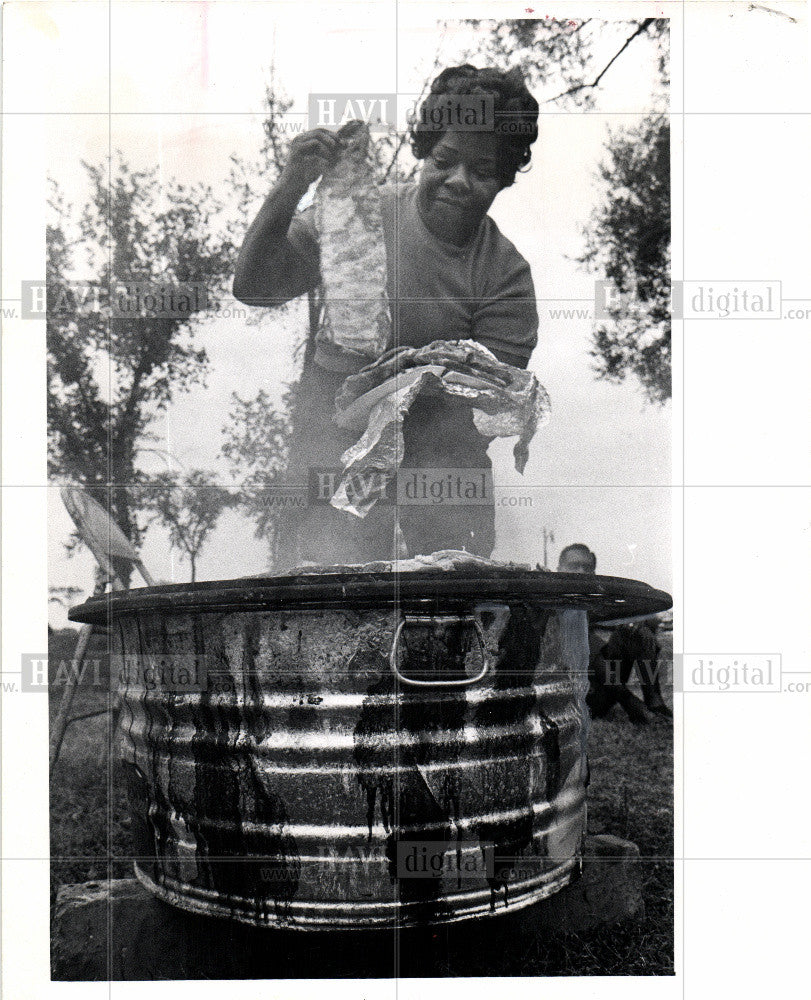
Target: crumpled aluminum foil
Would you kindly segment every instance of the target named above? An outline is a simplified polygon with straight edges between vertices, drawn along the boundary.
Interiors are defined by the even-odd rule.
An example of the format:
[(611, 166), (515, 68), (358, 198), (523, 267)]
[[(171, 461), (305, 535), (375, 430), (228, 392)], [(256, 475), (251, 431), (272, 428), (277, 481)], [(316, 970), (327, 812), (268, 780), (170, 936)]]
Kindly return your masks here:
[[(422, 348), (400, 348), (389, 352), (357, 374), (346, 379), (336, 398), (335, 422), (340, 426), (361, 433), (359, 440), (342, 455), (343, 472), (339, 486), (330, 502), (332, 506), (363, 518), (385, 493), (386, 481), (395, 476), (404, 452), (403, 421), (417, 397), (424, 392), (445, 394), (466, 400), (472, 408), (474, 424), (484, 438), (519, 436), (513, 450), (516, 470), (523, 473), (529, 455), (528, 446), (538, 427), (548, 422), (551, 405), (547, 392), (532, 373), (498, 361), (488, 349), (474, 340), (436, 341)], [(354, 486), (360, 474), (371, 487), (360, 496)]]

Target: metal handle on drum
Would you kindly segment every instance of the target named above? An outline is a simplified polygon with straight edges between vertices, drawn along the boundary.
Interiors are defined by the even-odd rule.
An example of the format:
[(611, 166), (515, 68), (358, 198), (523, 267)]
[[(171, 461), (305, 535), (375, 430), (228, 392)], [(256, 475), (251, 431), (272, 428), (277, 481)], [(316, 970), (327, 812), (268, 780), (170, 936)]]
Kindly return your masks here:
[[(404, 684), (417, 687), (465, 687), (479, 682), (487, 675), (491, 665), (491, 658), (488, 651), (485, 635), (479, 619), (473, 615), (405, 615), (398, 625), (394, 637), (389, 659), (392, 670), (398, 680)], [(410, 624), (426, 625), (431, 624), (455, 624), (464, 623), (472, 625), (481, 649), (482, 661), (482, 668), (475, 676), (452, 680), (422, 680), (406, 677), (399, 670), (398, 661), (399, 641), (404, 628)]]

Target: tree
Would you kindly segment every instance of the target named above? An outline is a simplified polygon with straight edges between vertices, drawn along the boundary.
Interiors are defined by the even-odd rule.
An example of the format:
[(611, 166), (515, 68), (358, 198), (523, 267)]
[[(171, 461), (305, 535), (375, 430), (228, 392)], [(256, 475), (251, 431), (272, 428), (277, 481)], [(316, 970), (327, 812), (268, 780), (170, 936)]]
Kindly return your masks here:
[[(50, 205), (54, 215), (47, 228), (47, 393), (50, 475), (84, 485), (107, 510), (137, 548), (145, 526), (138, 521), (138, 496), (131, 488), (143, 479), (136, 464), (139, 451), (152, 437), (149, 425), (175, 394), (203, 381), (208, 357), (192, 340), (195, 325), (226, 291), (235, 250), (219, 216), (222, 207), (205, 185), (188, 186), (160, 179), (157, 170), (132, 171), (119, 154), (108, 179), (107, 167), (85, 164), (92, 196), (77, 222), (54, 183)], [(125, 582), (129, 577), (128, 567), (121, 567)]]
[(666, 19), (647, 18), (641, 21), (608, 22), (589, 19), (580, 21), (527, 20), (466, 22), (487, 31), (475, 55), (504, 68), (516, 65), (522, 69), (542, 106), (593, 107), (604, 79), (632, 47), (655, 63), (654, 86), (648, 100), (652, 113), (640, 116), (639, 122), (609, 134), (606, 144), (607, 159), (598, 170), (604, 194), (584, 231), (586, 249), (579, 261), (607, 279), (616, 291), (608, 306), (606, 320), (594, 327), (591, 352), (596, 377), (619, 383), (636, 376), (649, 402), (662, 403), (671, 396), (670, 225), (669, 126), (665, 112), (667, 104), (669, 23)]
[[(291, 428), (290, 417), (299, 383), (295, 380), (286, 387), (278, 403), (263, 389), (251, 400), (232, 394), (233, 408), (223, 429), (222, 455), (229, 463), (233, 475), (241, 477), (238, 504), (255, 523), (255, 535), (266, 542), (273, 560), (282, 519), (274, 498), (284, 479)], [(276, 83), (274, 68), (272, 64), (265, 90), (265, 113), (257, 157), (251, 160), (232, 155), (229, 185), (238, 209), (230, 225), (233, 241), (238, 247), (260, 205), (278, 179), (286, 159), (289, 139), (282, 123), (293, 102)], [(292, 303), (287, 303), (268, 309), (252, 309), (249, 321), (273, 326), (290, 322)], [(306, 352), (316, 331), (321, 306), (319, 293), (315, 290), (308, 293), (308, 327), (311, 335), (303, 340)]]
[(175, 548), (179, 549), (190, 562), (192, 584), (196, 579), (197, 559), (210, 534), (214, 529), (223, 511), (235, 505), (235, 497), (230, 491), (218, 486), (213, 475), (202, 470), (192, 470), (179, 483), (171, 473), (163, 473), (153, 478), (139, 489), (142, 504), (151, 514), (150, 521), (158, 523), (169, 530), (170, 543)]
[(585, 232), (587, 249), (580, 261), (604, 274), (614, 290), (607, 302), (608, 321), (600, 323), (595, 329), (591, 354), (597, 376), (618, 383), (635, 374), (650, 402), (662, 403), (671, 397), (670, 187), (670, 136), (668, 118), (654, 115), (644, 119), (640, 124), (611, 133), (607, 145), (608, 157), (598, 170), (606, 193), (603, 201), (594, 211)]
[(502, 21), (467, 19), (462, 22), (475, 30), (475, 38), (464, 51), (463, 57), (507, 69), (519, 67), (528, 81), (541, 105), (554, 104), (558, 107), (592, 107), (595, 103), (603, 80), (631, 46), (647, 48), (647, 57), (655, 60), (659, 81), (650, 101), (655, 106), (667, 99), (669, 20), (662, 18), (648, 18), (641, 20), (606, 21), (597, 19), (561, 20), (543, 18)]
[(265, 540), (269, 546), (271, 561), (275, 560), (279, 535), (284, 523), (285, 502), (295, 503), (294, 499), (284, 487), (291, 433), (296, 415), (297, 382), (288, 386), (280, 406), (275, 405), (263, 389), (254, 400), (245, 400), (233, 394), (234, 409), (229, 415), (229, 423), (223, 430), (225, 440), (222, 449), (223, 454), (230, 463), (233, 473), (244, 477), (240, 487), (239, 504), (254, 521), (256, 536)]

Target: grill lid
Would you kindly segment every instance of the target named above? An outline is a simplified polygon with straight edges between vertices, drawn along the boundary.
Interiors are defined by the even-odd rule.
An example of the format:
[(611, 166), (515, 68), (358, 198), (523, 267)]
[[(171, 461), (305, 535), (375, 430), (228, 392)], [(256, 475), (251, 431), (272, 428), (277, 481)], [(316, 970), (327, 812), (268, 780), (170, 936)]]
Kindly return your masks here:
[(511, 564), (500, 563), (463, 553), (441, 552), (429, 557), (351, 566), (301, 567), (285, 575), (248, 577), (231, 580), (155, 586), (115, 592), (95, 597), (69, 611), (69, 620), (86, 623), (106, 623), (111, 617), (139, 611), (188, 612), (233, 612), (257, 610), (348, 608), (354, 609), (390, 607), (424, 611), (468, 610), (484, 601), (521, 601), (537, 607), (582, 609), (588, 611), (592, 622), (648, 617), (672, 607), (672, 597), (641, 582), (610, 576), (558, 573)]

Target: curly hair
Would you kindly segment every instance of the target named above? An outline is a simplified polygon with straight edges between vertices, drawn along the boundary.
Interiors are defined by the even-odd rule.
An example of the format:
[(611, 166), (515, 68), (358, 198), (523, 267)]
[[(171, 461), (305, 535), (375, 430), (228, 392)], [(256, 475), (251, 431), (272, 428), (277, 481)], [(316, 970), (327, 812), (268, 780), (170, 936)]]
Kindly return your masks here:
[(431, 123), (438, 119), (431, 114), (446, 105), (449, 97), (479, 95), (494, 98), (494, 131), (500, 135), (500, 169), (505, 186), (512, 184), (517, 171), (529, 164), (531, 156), (530, 146), (537, 140), (539, 105), (527, 88), (521, 71), (516, 67), (506, 72), (493, 68), (480, 69), (468, 64), (444, 69), (433, 81), (429, 93), (411, 124), (409, 132), (412, 149), (416, 158), (421, 160), (428, 156), (446, 130)]

